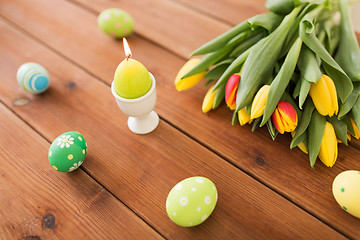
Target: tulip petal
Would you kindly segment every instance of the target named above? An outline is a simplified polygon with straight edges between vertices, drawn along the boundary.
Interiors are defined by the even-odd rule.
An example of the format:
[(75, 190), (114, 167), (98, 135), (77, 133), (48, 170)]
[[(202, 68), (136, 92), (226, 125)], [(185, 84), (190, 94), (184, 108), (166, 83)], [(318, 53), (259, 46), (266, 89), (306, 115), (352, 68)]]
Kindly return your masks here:
[(207, 92), (205, 96), (203, 101), (202, 108), (203, 113), (205, 113), (211, 110), (212, 109), (217, 90), (213, 91), (214, 87), (213, 85)]
[(284, 132), (284, 125), (281, 118), (278, 108), (277, 107), (272, 115), (272, 122), (275, 127), (279, 133), (283, 134)]
[(175, 79), (175, 85), (177, 90), (180, 91), (188, 89), (194, 86), (204, 78), (206, 72), (205, 71), (201, 73), (197, 74), (187, 78), (181, 79), (184, 75), (201, 61), (200, 59), (196, 58), (192, 59), (191, 59), (187, 62), (184, 65), (179, 71)]
[(330, 114), (330, 118), (333, 114), (337, 115), (339, 109), (338, 104), (336, 88), (334, 83), (331, 78), (325, 75), (323, 75), (323, 77), (325, 80), (326, 85), (330, 95), (331, 99), (331, 104), (332, 108)]
[(322, 77), (316, 84), (312, 83), (310, 89), (309, 93), (311, 97), (316, 108), (320, 114), (324, 116), (332, 114), (331, 113), (332, 107), (331, 100), (331, 96), (324, 78)]
[(240, 79), (240, 74), (233, 74), (229, 78), (225, 88), (225, 99), (226, 103), (229, 107), (231, 110), (235, 110), (236, 106), (236, 98), (238, 86)]
[(353, 119), (351, 117), (350, 119), (355, 135), (352, 134), (354, 138), (355, 137), (357, 139), (359, 139), (360, 137), (360, 132)]
[(269, 85), (264, 85), (258, 92), (255, 96), (251, 107), (251, 119), (254, 119), (259, 117), (263, 115), (265, 108), (265, 106), (266, 102), (270, 87)]
[(319, 156), (320, 159), (326, 166), (331, 167), (333, 166), (336, 160), (338, 152), (337, 141), (337, 140), (333, 126), (328, 122), (326, 122), (324, 133), (321, 143), (320, 147)]
[(253, 120), (250, 120), (250, 116), (245, 109), (246, 108), (242, 108), (242, 109), (238, 111), (238, 116), (239, 122), (241, 126), (246, 125), (244, 124), (249, 123)]

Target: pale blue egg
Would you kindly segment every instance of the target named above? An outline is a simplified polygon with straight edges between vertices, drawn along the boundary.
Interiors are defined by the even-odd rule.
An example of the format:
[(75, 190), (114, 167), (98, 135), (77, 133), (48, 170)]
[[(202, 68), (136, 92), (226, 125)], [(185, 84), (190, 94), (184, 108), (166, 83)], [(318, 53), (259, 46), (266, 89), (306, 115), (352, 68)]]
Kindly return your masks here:
[(45, 68), (39, 64), (31, 62), (29, 62), (20, 66), (17, 72), (17, 80), (20, 85), (24, 90), (33, 94), (38, 94), (44, 92), (49, 86), (50, 81), (49, 74)]

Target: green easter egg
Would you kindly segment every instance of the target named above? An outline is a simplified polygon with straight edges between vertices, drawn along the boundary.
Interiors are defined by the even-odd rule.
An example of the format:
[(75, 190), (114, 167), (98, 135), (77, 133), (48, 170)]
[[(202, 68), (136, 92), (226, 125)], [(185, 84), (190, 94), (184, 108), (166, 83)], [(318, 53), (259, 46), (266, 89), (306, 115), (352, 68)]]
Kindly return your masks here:
[(70, 172), (78, 168), (83, 162), (85, 158), (87, 151), (87, 145), (85, 140), (83, 136), (79, 133), (74, 131), (70, 131), (62, 134), (55, 139), (51, 145), (48, 153), (48, 157), (50, 164), (56, 171), (63, 172)]
[(112, 9), (107, 9), (103, 11), (102, 11), (98, 17), (98, 25), (101, 30), (107, 34), (115, 38), (120, 38), (125, 37), (129, 35), (133, 32), (134, 28), (134, 21), (130, 14), (120, 9), (114, 8), (110, 8)]
[(172, 221), (178, 225), (185, 227), (190, 227), (198, 225), (205, 221), (211, 214), (215, 207), (217, 202), (218, 197), (217, 190), (213, 182), (205, 177), (198, 177), (193, 177), (183, 180), (173, 187), (168, 195), (166, 203), (166, 207), (167, 213), (169, 217)]

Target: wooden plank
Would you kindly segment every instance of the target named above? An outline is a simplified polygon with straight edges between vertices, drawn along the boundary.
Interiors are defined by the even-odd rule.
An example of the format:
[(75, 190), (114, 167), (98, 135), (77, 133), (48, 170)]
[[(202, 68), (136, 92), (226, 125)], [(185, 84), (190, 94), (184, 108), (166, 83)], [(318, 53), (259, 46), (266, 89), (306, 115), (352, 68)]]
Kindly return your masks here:
[[(0, 38), (0, 50), (2, 54), (0, 60), (0, 85), (5, 86), (0, 89), (1, 101), (5, 102), (27, 122), (49, 140), (54, 139), (59, 133), (69, 130), (76, 130), (82, 133), (88, 142), (88, 155), (83, 165), (86, 170), (123, 202), (167, 238), (180, 239), (214, 239), (240, 237), (245, 239), (264, 238), (297, 238), (302, 239), (317, 238), (342, 239), (342, 235), (277, 194), (178, 131), (161, 120), (159, 127), (152, 134), (141, 136), (131, 133), (126, 127), (126, 118), (117, 107), (111, 94), (109, 87), (42, 46), (0, 21), (0, 30), (3, 34)], [(207, 177), (215, 183), (219, 192), (219, 202), (213, 214), (207, 222), (195, 228), (181, 228), (171, 222), (165, 213), (165, 200), (170, 189), (179, 181), (187, 177), (198, 175)], [(31, 59), (36, 62), (41, 62), (48, 70), (52, 78), (51, 88), (44, 94), (37, 96), (30, 95), (21, 90), (14, 78), (14, 73), (20, 64)], [(13, 106), (17, 99), (29, 99), (28, 104), (21, 106)]]
[(190, 0), (171, 0), (171, 1), (183, 4), (185, 6), (191, 9), (194, 9), (199, 12), (212, 17), (218, 19), (231, 25), (236, 25), (242, 21), (261, 13), (269, 11), (265, 7), (265, 0), (240, 1), (236, 0), (214, 0), (210, 1), (204, 0), (198, 0), (194, 1)]
[(1, 147), (0, 156), (0, 174), (1, 178), (0, 185), (0, 239), (71, 239), (75, 236), (79, 239), (145, 239), (161, 239), (161, 236), (157, 233), (107, 191), (81, 170), (67, 174), (56, 172), (50, 168), (47, 158), (47, 154), (50, 144), (0, 103), (0, 143)]
[[(279, 136), (274, 143), (270, 138), (265, 129), (251, 133), (249, 126), (242, 128), (238, 126), (231, 127), (231, 112), (224, 106), (208, 114), (201, 114), (201, 102), (206, 90), (200, 85), (183, 93), (177, 93), (173, 86), (173, 80), (179, 68), (185, 61), (176, 57), (154, 44), (148, 42), (136, 35), (132, 35), (129, 39), (133, 47), (134, 57), (144, 63), (157, 78), (158, 100), (156, 108), (162, 117), (224, 157), (260, 181), (271, 187), (297, 204), (329, 224), (350, 236), (354, 237), (359, 235), (359, 220), (347, 214), (340, 208), (332, 197), (331, 188), (332, 181), (337, 174), (346, 169), (360, 169), (360, 163), (356, 161), (359, 151), (353, 147), (346, 148), (341, 146), (338, 161), (334, 168), (328, 169), (319, 162), (314, 169), (309, 168), (308, 157), (297, 149), (289, 151), (290, 136)], [(110, 83), (112, 79), (114, 70), (122, 57), (122, 47), (120, 42), (114, 41), (100, 32), (95, 24), (87, 24), (96, 21), (96, 16), (78, 8), (66, 2), (56, 1), (56, 4), (49, 4), (45, 1), (38, 1), (36, 6), (25, 1), (17, 1), (0, 3), (1, 14), (13, 21), (38, 38), (55, 48), (91, 73)], [(58, 12), (49, 18), (45, 16), (38, 17), (32, 15), (28, 17), (33, 22), (25, 21), (24, 12), (37, 12), (39, 6), (47, 12)], [(77, 32), (75, 27), (68, 23), (75, 20), (70, 16), (77, 16), (78, 25), (82, 25), (81, 32)], [(59, 16), (69, 14), (68, 22)], [(92, 38), (87, 40), (85, 33), (91, 33)], [(51, 21), (56, 21), (56, 29), (54, 29)], [(41, 29), (34, 27), (34, 23), (41, 25)]]

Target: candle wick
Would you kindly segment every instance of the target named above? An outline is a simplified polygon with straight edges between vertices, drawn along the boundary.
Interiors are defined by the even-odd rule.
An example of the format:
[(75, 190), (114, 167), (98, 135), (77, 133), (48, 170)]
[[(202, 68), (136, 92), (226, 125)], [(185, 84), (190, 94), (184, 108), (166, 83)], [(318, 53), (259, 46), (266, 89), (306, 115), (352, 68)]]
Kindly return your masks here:
[(126, 56), (126, 60), (130, 60), (128, 59), (133, 55), (130, 54)]

